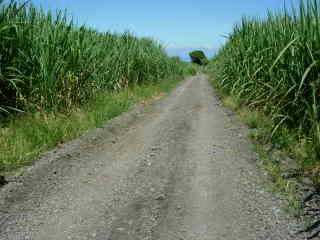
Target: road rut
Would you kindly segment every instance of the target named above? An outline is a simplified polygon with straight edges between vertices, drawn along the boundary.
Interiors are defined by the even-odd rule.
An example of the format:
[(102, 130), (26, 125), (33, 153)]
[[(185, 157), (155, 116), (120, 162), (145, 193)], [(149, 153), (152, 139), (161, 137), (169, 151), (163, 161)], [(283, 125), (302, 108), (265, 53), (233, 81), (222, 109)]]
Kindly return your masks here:
[(33, 166), (27, 169), (25, 173), (0, 191), (0, 239), (15, 240), (19, 239), (50, 240), (79, 239), (110, 240), (157, 239), (161, 240), (266, 239), (298, 239), (292, 232), (293, 224), (279, 210), (279, 201), (263, 189), (264, 177), (257, 167), (257, 155), (250, 150), (250, 144), (246, 136), (247, 128), (237, 121), (231, 112), (222, 107), (205, 75), (198, 75), (188, 79), (167, 97), (148, 105), (142, 105), (111, 121), (104, 127), (91, 132), (85, 136), (62, 146), (46, 154)]

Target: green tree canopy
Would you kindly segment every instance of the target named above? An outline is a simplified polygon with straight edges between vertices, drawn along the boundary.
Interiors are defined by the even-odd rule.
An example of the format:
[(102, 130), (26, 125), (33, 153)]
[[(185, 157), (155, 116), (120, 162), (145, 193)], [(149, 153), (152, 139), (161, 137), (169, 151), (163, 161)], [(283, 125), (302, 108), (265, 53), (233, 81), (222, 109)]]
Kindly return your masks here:
[(209, 62), (204, 52), (200, 50), (195, 50), (197, 51), (190, 52), (189, 55), (193, 64), (194, 63), (201, 65), (207, 65)]

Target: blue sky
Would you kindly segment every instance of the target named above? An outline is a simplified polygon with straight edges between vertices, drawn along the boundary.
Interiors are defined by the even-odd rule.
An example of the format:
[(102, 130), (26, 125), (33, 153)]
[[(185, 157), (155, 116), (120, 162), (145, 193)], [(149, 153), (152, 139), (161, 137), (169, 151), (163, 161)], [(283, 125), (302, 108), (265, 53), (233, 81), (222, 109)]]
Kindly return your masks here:
[(183, 55), (185, 51), (189, 51), (190, 49), (201, 48), (211, 53), (222, 45), (224, 41), (223, 35), (227, 34), (232, 30), (232, 26), (240, 20), (243, 15), (256, 16), (264, 16), (268, 9), (279, 9), (283, 7), (285, 1), (287, 5), (295, 4), (300, 0), (191, 0), (89, 0), (33, 0), (34, 3), (41, 6), (46, 9), (67, 9), (75, 18), (79, 24), (85, 24), (101, 31), (120, 31), (129, 30), (140, 36), (147, 36), (152, 37), (160, 41), (168, 48), (170, 53), (176, 55)]

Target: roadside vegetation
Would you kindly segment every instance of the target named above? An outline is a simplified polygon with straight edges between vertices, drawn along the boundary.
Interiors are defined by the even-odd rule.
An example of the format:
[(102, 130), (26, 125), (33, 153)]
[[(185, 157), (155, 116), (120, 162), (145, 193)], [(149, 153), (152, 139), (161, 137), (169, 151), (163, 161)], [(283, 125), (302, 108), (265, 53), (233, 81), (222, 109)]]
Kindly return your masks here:
[(0, 173), (7, 175), (13, 173), (20, 167), (28, 165), (42, 153), (72, 139), (80, 136), (89, 130), (94, 128), (101, 127), (106, 123), (106, 121), (115, 117), (126, 111), (135, 104), (144, 101), (148, 101), (162, 96), (167, 93), (179, 83), (183, 79), (180, 77), (177, 77), (156, 83), (137, 85), (132, 86), (119, 91), (107, 91), (101, 92), (84, 104), (77, 108), (72, 109), (68, 113), (58, 112), (42, 112), (26, 113), (20, 117), (12, 117), (3, 122), (0, 126), (0, 155), (1, 165)]
[[(208, 70), (214, 78), (214, 84), (220, 91), (224, 97), (225, 101), (240, 113), (252, 129), (250, 134), (260, 145), (264, 145), (269, 158), (266, 163), (276, 182), (281, 182), (282, 187), (289, 182), (291, 191), (295, 191), (296, 187), (289, 179), (293, 179), (303, 182), (303, 187), (313, 191), (305, 200), (312, 201), (320, 191), (320, 55), (320, 2), (316, 0), (311, 1), (301, 1), (299, 8), (287, 9), (274, 13), (270, 12), (266, 18), (256, 18), (245, 17), (240, 24), (236, 25), (227, 42), (210, 63)], [(320, 212), (318, 204), (312, 215), (318, 217)], [(286, 153), (284, 156), (278, 153), (280, 152)]]
[(99, 126), (105, 121), (121, 113), (134, 104), (146, 98), (158, 94), (162, 91), (166, 92), (176, 84), (178, 80), (167, 80), (181, 77), (186, 74), (194, 73), (194, 68), (176, 58), (169, 58), (160, 44), (148, 38), (138, 38), (128, 32), (122, 33), (101, 33), (87, 27), (76, 25), (68, 14), (62, 11), (57, 13), (45, 12), (29, 3), (22, 3), (16, 0), (10, 3), (0, 0), (0, 172), (6, 172), (29, 163), (41, 153), (55, 146), (59, 143), (80, 135), (88, 129)]
[(204, 52), (200, 50), (195, 50), (197, 51), (193, 51), (189, 53), (190, 59), (191, 57), (191, 62), (197, 64), (201, 66), (204, 66), (208, 64), (209, 62), (209, 61)]

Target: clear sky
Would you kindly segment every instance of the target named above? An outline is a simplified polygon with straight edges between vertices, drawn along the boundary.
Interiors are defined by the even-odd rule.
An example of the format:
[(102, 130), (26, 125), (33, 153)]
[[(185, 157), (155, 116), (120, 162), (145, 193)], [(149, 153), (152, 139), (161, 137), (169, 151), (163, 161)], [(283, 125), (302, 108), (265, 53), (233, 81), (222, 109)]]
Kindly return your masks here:
[(46, 9), (67, 9), (75, 18), (79, 24), (84, 23), (101, 31), (120, 31), (129, 30), (140, 36), (147, 36), (152, 37), (160, 41), (168, 47), (171, 52), (177, 52), (180, 50), (194, 48), (216, 49), (223, 43), (224, 39), (222, 36), (228, 33), (232, 30), (232, 26), (240, 20), (243, 15), (256, 16), (264, 16), (268, 9), (281, 9), (284, 5), (284, 1), (289, 7), (292, 3), (296, 4), (300, 0), (32, 0), (34, 3), (41, 6)]

